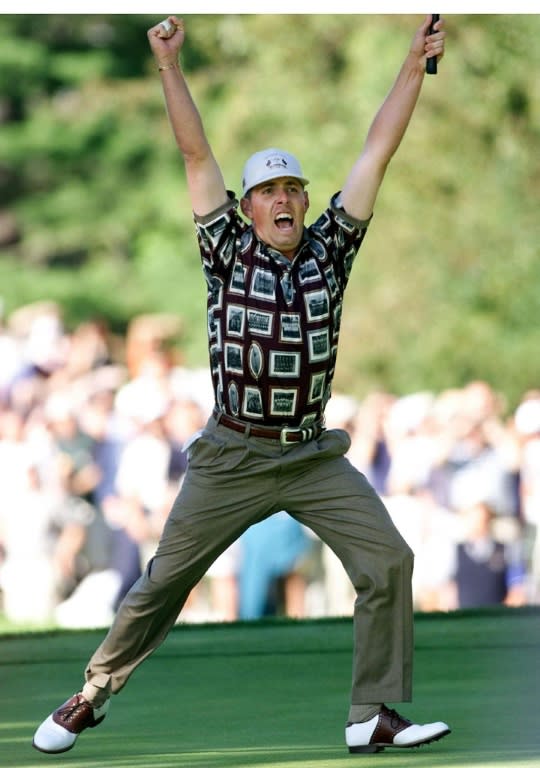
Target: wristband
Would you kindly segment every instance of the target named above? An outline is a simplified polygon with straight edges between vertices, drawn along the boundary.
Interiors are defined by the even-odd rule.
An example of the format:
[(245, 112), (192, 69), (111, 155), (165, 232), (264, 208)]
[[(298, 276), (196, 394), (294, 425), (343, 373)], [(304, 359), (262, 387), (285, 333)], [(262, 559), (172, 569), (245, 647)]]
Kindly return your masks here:
[(173, 64), (166, 65), (162, 65), (158, 66), (158, 71), (165, 71), (173, 69), (178, 68), (178, 64), (177, 63), (173, 63)]

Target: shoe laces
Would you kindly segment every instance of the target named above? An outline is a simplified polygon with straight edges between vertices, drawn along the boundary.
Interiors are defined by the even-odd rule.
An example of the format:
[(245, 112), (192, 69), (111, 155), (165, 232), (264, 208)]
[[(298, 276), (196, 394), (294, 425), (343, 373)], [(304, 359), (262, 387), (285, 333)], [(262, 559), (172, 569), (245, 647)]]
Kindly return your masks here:
[(75, 719), (82, 708), (90, 706), (86, 700), (78, 697), (76, 701), (72, 705), (67, 705), (59, 711), (58, 715), (64, 722), (69, 723)]
[(410, 726), (411, 722), (402, 716), (394, 709), (386, 708), (387, 714), (390, 718), (391, 722), (391, 728), (396, 729), (404, 723)]

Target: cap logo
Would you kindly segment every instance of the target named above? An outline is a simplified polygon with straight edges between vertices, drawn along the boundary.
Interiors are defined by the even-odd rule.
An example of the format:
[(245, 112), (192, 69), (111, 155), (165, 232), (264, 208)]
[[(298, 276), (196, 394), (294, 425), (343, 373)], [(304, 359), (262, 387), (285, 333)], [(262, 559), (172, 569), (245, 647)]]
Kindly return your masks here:
[(266, 161), (266, 165), (268, 168), (272, 168), (276, 167), (277, 168), (281, 167), (285, 169), (287, 168), (287, 162), (285, 158), (279, 156), (275, 156), (270, 158)]

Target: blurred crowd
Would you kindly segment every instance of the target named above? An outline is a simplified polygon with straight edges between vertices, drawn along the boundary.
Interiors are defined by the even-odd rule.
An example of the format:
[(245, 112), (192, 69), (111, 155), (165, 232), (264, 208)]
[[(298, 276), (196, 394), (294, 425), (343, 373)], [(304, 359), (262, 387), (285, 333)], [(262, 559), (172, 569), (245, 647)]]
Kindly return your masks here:
[[(0, 326), (0, 612), (9, 622), (74, 627), (103, 626), (110, 622), (119, 603), (153, 553), (169, 509), (181, 485), (186, 466), (185, 444), (205, 423), (214, 405), (209, 372), (184, 367), (178, 353), (181, 328), (177, 316), (154, 314), (135, 317), (122, 338), (115, 337), (101, 321), (91, 320), (68, 331), (58, 304), (41, 301), (14, 311)], [(352, 438), (348, 459), (363, 472), (383, 498), (396, 525), (415, 552), (414, 598), (417, 611), (449, 610), (498, 604), (516, 606), (540, 602), (540, 389), (524, 392), (519, 405), (509, 413), (504, 397), (486, 381), (473, 381), (461, 387), (399, 395), (374, 391), (361, 400), (336, 392), (326, 408), (327, 428), (345, 428)], [(252, 527), (216, 561), (195, 589), (180, 617), (182, 621), (225, 621), (275, 615), (298, 617), (351, 615), (355, 598), (341, 564), (329, 549), (284, 511)]]

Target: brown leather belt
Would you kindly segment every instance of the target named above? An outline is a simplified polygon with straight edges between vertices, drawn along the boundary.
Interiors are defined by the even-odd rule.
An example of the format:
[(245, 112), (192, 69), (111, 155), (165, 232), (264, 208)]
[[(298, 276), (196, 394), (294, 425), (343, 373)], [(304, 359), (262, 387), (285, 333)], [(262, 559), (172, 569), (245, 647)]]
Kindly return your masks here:
[(214, 408), (213, 415), (219, 424), (238, 432), (260, 438), (279, 440), (281, 444), (285, 445), (291, 443), (306, 442), (319, 436), (322, 431), (322, 425), (319, 423), (304, 427), (290, 427), (276, 428), (259, 426), (228, 416)]

